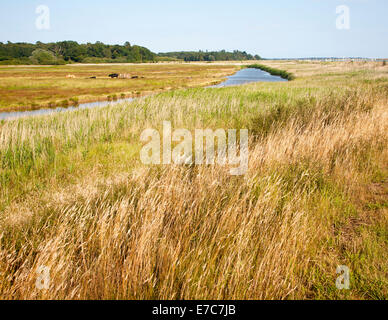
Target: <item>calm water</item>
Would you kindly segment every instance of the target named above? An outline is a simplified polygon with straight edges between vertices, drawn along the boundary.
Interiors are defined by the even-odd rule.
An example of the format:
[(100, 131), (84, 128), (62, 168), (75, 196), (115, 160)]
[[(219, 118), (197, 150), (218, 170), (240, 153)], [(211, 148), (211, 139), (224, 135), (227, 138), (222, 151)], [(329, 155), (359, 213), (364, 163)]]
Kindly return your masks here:
[[(246, 68), (248, 69), (243, 69), (231, 76), (229, 76), (227, 80), (210, 88), (218, 88), (223, 87), (240, 85), (248, 83), (257, 82), (281, 82), (288, 81), (277, 76), (273, 76), (266, 72), (258, 69)], [(49, 109), (41, 109), (32, 111), (16, 112), (0, 112), (0, 120), (13, 119), (23, 117), (56, 113), (81, 109), (88, 109), (98, 107), (111, 106), (119, 103), (133, 101), (135, 98), (129, 98), (125, 99), (120, 99), (116, 101), (101, 101), (97, 102), (80, 104), (78, 107), (59, 108)]]
[(246, 68), (239, 71), (235, 74), (231, 76), (229, 76), (227, 80), (217, 85), (211, 87), (216, 88), (224, 87), (240, 85), (248, 83), (257, 82), (283, 82), (288, 81), (278, 76), (273, 76), (267, 72), (263, 71), (259, 69), (250, 68)]
[(126, 99), (119, 99), (116, 101), (98, 101), (96, 102), (79, 104), (79, 106), (75, 107), (70, 107), (64, 108), (60, 107), (51, 109), (42, 109), (30, 111), (12, 112), (0, 112), (0, 120), (13, 119), (23, 117), (41, 115), (63, 112), (82, 109), (89, 109), (98, 107), (111, 106), (117, 104), (117, 103), (133, 101), (135, 98), (128, 98)]

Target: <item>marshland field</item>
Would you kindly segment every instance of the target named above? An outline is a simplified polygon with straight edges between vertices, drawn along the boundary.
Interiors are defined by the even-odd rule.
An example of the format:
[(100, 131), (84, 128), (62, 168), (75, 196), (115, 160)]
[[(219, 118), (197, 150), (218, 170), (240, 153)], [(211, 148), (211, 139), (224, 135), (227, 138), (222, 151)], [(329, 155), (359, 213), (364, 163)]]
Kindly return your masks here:
[[(77, 64), (53, 66), (39, 66), (35, 65), (19, 66), (0, 66), (0, 112), (13, 111), (33, 110), (47, 108), (75, 106), (81, 103), (105, 100), (115, 100), (124, 98), (137, 97), (168, 90), (198, 86), (204, 86), (218, 83), (226, 76), (234, 73), (240, 69), (235, 63), (213, 64), (198, 63), (194, 64), (176, 63), (170, 63), (158, 64), (150, 63), (148, 64)], [(122, 75), (122, 78), (109, 78), (110, 74)]]
[[(238, 64), (206, 63), (199, 64), (181, 63), (134, 65), (75, 65), (44, 67), (0, 67), (0, 111), (45, 107), (66, 100), (89, 101), (124, 95), (128, 97), (153, 92), (158, 94), (112, 106), (0, 121), (0, 298), (5, 299), (388, 299), (388, 66), (381, 62), (259, 61), (265, 65), (292, 73), (295, 78), (290, 82), (256, 83), (224, 88), (202, 88), (225, 78), (240, 68)], [(249, 169), (244, 176), (231, 176), (227, 167), (218, 165), (208, 166), (147, 166), (140, 161), (140, 133), (147, 128), (160, 128), (165, 120), (171, 121), (174, 128), (249, 129)], [(350, 269), (350, 290), (338, 290), (336, 269), (340, 264)], [(37, 272), (41, 266), (49, 268), (49, 287), (42, 291), (36, 286)], [(110, 72), (129, 73), (139, 77), (134, 79), (109, 79)]]

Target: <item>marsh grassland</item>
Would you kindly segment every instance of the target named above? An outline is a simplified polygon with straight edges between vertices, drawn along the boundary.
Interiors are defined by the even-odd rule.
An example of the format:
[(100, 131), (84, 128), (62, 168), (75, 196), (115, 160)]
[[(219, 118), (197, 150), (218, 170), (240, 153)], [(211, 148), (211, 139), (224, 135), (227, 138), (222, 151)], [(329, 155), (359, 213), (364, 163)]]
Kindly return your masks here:
[[(0, 298), (9, 299), (388, 299), (388, 67), (377, 63), (265, 62), (263, 64), (293, 73), (296, 77), (292, 82), (260, 83), (217, 89), (198, 88), (172, 91), (108, 108), (86, 110), (0, 122)], [(227, 167), (213, 166), (145, 166), (139, 161), (140, 133), (147, 128), (161, 128), (163, 120), (170, 120), (175, 128), (250, 129), (250, 164), (246, 176), (231, 176)], [(337, 265), (347, 265), (351, 272), (350, 290), (338, 290), (335, 286)], [(50, 267), (49, 290), (37, 290), (37, 271), (40, 266)], [(172, 86), (161, 82), (160, 86)]]
[[(0, 111), (9, 111), (32, 110), (44, 108), (65, 107), (85, 102), (92, 102), (102, 100), (114, 100), (122, 98), (136, 97), (175, 89), (209, 85), (217, 83), (227, 76), (235, 72), (240, 68), (235, 64), (210, 64), (198, 63), (194, 64), (180, 63), (152, 63), (148, 64), (80, 64), (60, 66), (0, 66)], [(112, 79), (108, 75), (114, 73), (124, 75), (129, 78)]]

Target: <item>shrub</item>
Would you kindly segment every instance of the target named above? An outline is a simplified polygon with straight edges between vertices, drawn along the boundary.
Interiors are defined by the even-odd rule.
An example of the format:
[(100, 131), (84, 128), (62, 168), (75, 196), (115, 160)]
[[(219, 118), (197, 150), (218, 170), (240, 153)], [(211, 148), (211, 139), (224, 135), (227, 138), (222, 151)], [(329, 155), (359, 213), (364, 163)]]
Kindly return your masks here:
[(60, 102), (61, 107), (65, 108), (69, 106), (69, 101), (67, 100), (63, 100), (62, 102), (61, 100), (61, 104)]
[(71, 98), (70, 101), (72, 104), (72, 105), (77, 106), (79, 105), (79, 100), (76, 96), (75, 98)]

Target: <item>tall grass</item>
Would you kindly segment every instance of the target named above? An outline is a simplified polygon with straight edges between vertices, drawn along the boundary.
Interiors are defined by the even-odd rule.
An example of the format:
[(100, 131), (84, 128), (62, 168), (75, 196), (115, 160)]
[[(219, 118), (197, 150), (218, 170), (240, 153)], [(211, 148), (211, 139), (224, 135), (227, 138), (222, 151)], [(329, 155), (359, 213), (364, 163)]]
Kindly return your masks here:
[[(0, 123), (1, 189), (0, 242), (0, 297), (6, 299), (345, 299), (383, 299), (388, 297), (386, 264), (388, 215), (387, 210), (388, 117), (386, 93), (381, 85), (365, 85), (365, 75), (359, 75), (357, 87), (349, 86), (344, 74), (341, 87), (316, 76), (287, 83), (252, 84), (236, 88), (180, 90), (107, 108), (85, 110)], [(241, 177), (230, 176), (228, 168), (220, 166), (144, 166), (139, 162), (140, 134), (146, 128), (160, 129), (163, 120), (170, 120), (175, 128), (249, 128), (251, 133), (249, 172)], [(351, 291), (338, 291), (335, 286), (337, 265), (347, 265), (351, 271)], [(36, 288), (37, 270), (42, 265), (50, 268), (50, 289), (41, 291)]]

